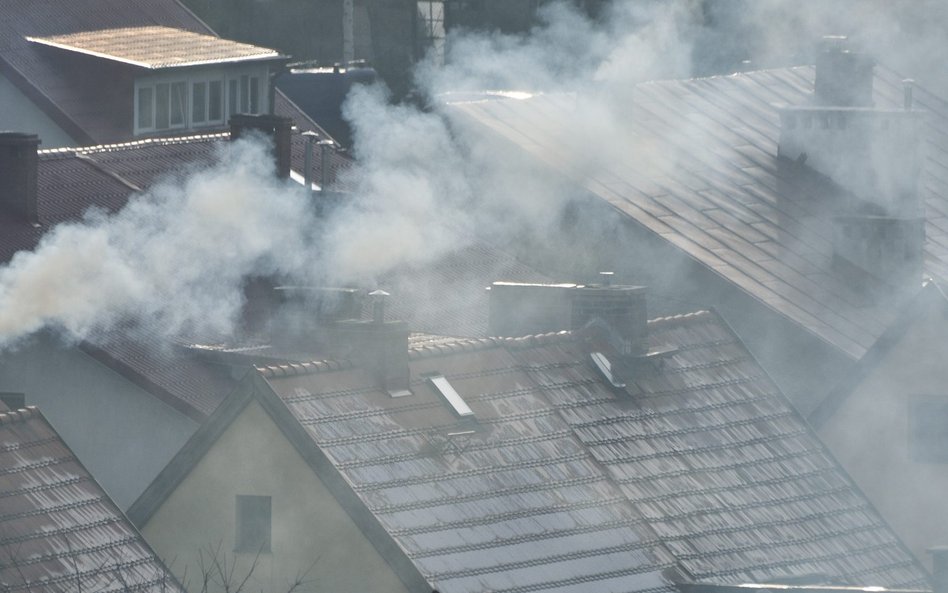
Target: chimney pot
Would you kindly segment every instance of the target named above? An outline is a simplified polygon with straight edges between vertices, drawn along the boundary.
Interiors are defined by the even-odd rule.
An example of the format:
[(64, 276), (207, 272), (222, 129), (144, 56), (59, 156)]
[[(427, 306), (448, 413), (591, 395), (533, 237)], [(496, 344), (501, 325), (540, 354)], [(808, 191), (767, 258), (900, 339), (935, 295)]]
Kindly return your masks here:
[(846, 49), (847, 41), (846, 36), (825, 36), (822, 40), (816, 59), (815, 88), (817, 103), (824, 105), (841, 107), (850, 106), (868, 106), (872, 104), (872, 90), (874, 71), (874, 62), (869, 56)]
[(385, 303), (390, 294), (382, 290), (376, 290), (368, 294), (373, 298), (373, 322), (377, 324), (383, 324), (385, 316)]
[(229, 121), (232, 141), (238, 139), (253, 131), (261, 133), (268, 137), (273, 144), (273, 151), (277, 176), (281, 179), (289, 179), (291, 167), (291, 150), (292, 120), (283, 116), (269, 115), (235, 114)]
[(38, 167), (37, 149), (40, 141), (37, 135), (33, 134), (6, 131), (0, 133), (0, 206), (26, 221), (33, 224), (38, 223), (37, 191)]
[(602, 285), (605, 286), (611, 286), (614, 276), (614, 272), (606, 272), (604, 271), (599, 273), (599, 277)]
[(904, 109), (909, 110), (913, 109), (914, 100), (913, 99), (913, 93), (915, 82), (912, 78), (903, 80), (904, 100)]

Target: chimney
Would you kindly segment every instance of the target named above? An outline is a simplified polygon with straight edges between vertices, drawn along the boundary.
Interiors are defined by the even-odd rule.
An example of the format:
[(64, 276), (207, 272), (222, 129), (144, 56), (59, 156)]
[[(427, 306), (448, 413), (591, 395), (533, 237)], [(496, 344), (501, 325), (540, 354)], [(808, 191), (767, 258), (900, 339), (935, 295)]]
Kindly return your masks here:
[(235, 140), (255, 131), (263, 134), (273, 143), (273, 147), (277, 176), (282, 179), (289, 179), (291, 167), (291, 141), (292, 119), (275, 115), (263, 114), (256, 115), (248, 114), (237, 114), (230, 117), (231, 140)]
[(37, 201), (38, 158), (37, 149), (40, 142), (38, 135), (14, 132), (0, 132), (0, 207), (22, 220), (32, 224), (39, 223)]
[(814, 103), (806, 105), (780, 107), (781, 128), (778, 153), (786, 166), (805, 166), (828, 177), (853, 196), (836, 203), (833, 237), (835, 271), (871, 299), (884, 295), (877, 289), (916, 285), (921, 278), (924, 238), (923, 204), (918, 190), (924, 161), (922, 137), (923, 113), (913, 109), (911, 82), (906, 82), (902, 106), (882, 109), (872, 105), (873, 63), (868, 57), (845, 50), (845, 37), (827, 37), (817, 57)]
[(948, 546), (936, 546), (927, 550), (932, 556), (932, 569), (933, 593), (948, 593)]
[(633, 286), (611, 285), (611, 274), (603, 283), (580, 287), (573, 293), (571, 316), (571, 329), (578, 330), (586, 327), (593, 323), (602, 323), (609, 331), (610, 344), (619, 356), (626, 358), (640, 358), (648, 355), (648, 343), (646, 293), (645, 287)]
[(645, 356), (648, 351), (646, 292), (643, 286), (612, 285), (612, 273), (600, 273), (600, 283), (587, 285), (567, 284), (538, 284), (503, 282), (494, 282), (490, 288), (489, 335), (504, 337), (513, 337), (567, 330), (580, 330), (597, 319), (610, 329), (614, 350), (625, 356)]
[(816, 58), (815, 71), (815, 99), (820, 105), (835, 106), (871, 106), (874, 70), (874, 61), (867, 55), (850, 51), (847, 47), (847, 36), (826, 36), (822, 38)]
[(410, 375), (408, 348), (409, 328), (406, 322), (398, 321), (385, 321), (386, 301), (389, 297), (388, 293), (379, 290), (369, 294), (373, 299), (373, 319), (368, 321), (364, 320), (342, 320), (334, 325), (332, 333), (335, 346), (344, 349), (346, 354), (371, 373), (379, 387), (390, 393), (402, 391), (409, 389)]

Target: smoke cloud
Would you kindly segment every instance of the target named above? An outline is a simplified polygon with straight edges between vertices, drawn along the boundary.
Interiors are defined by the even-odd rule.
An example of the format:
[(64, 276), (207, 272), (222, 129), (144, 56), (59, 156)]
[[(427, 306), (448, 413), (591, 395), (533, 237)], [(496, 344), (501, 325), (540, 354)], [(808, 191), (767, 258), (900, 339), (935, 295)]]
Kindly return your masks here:
[[(444, 66), (423, 60), (415, 75), (425, 108), (394, 103), (382, 87), (356, 87), (345, 105), (345, 115), (353, 124), (357, 165), (346, 176), (354, 196), (322, 222), (315, 221), (302, 192), (273, 180), (263, 144), (245, 140), (223, 147), (215, 165), (171, 179), (138, 197), (116, 216), (91, 211), (82, 221), (55, 227), (34, 252), (19, 254), (0, 271), (0, 348), (43, 327), (54, 327), (73, 339), (85, 339), (99, 329), (132, 320), (147, 322), (171, 335), (230, 331), (240, 308), (242, 279), (254, 274), (279, 274), (306, 283), (371, 284), (400, 266), (424, 266), (479, 239), (501, 245), (555, 243), (557, 224), (574, 193), (568, 180), (585, 177), (634, 153), (659, 172), (677, 166), (675, 154), (657, 154), (634, 142), (625, 125), (636, 84), (646, 80), (683, 77), (736, 68), (807, 62), (820, 35), (846, 33), (863, 49), (937, 89), (948, 88), (933, 65), (945, 52), (946, 7), (936, 0), (847, 2), (654, 0), (612, 2), (595, 19), (562, 1), (543, 6), (537, 27), (523, 35), (459, 31), (451, 34)], [(574, 104), (573, 119), (558, 126), (563, 171), (552, 172), (512, 147), (500, 146), (452, 119), (444, 103), (483, 99), (485, 90), (522, 98), (539, 93), (559, 93)], [(682, 117), (682, 134), (688, 134), (688, 117)]]

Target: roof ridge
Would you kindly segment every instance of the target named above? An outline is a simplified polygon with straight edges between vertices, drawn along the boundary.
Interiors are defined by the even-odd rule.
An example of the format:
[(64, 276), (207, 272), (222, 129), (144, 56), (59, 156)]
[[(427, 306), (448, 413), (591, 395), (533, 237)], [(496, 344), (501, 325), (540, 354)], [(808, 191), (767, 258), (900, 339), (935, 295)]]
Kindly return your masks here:
[(352, 361), (347, 359), (339, 360), (325, 360), (297, 363), (291, 363), (280, 365), (255, 366), (254, 369), (266, 378), (297, 376), (306, 375), (345, 369), (352, 368), (354, 365)]
[(22, 422), (39, 416), (39, 412), (37, 406), (27, 406), (24, 408), (4, 412), (0, 412), (0, 425), (18, 422)]
[(162, 145), (160, 146), (206, 142), (230, 138), (230, 132), (213, 132), (215, 133), (193, 134), (178, 136), (161, 136), (123, 142), (85, 146), (42, 149), (37, 151), (38, 156), (48, 158), (59, 156), (66, 156), (85, 155), (133, 149), (154, 145)]
[(647, 321), (647, 325), (662, 325), (675, 323), (679, 323), (706, 316), (710, 316), (712, 313), (708, 310), (699, 310), (691, 312), (654, 318)]

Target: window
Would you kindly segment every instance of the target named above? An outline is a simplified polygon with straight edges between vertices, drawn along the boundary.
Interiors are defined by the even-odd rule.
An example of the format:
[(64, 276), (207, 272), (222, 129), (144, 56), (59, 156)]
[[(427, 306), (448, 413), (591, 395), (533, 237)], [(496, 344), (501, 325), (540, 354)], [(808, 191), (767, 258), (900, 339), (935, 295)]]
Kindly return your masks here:
[(222, 89), (222, 83), (219, 79), (209, 82), (208, 97), (208, 120), (214, 122), (223, 120), (223, 109), (222, 100), (223, 96)]
[(205, 122), (207, 118), (207, 83), (203, 82), (195, 82), (192, 88), (192, 122), (196, 124)]
[(229, 78), (222, 72), (204, 72), (176, 79), (165, 75), (155, 80), (143, 80), (136, 82), (134, 112), (134, 126), (136, 134), (180, 128), (196, 128), (223, 124), (229, 115), (241, 113), (260, 113), (265, 111), (267, 98), (263, 94), (263, 79), (260, 75), (242, 74), (238, 73)]
[(438, 374), (433, 374), (426, 377), (450, 406), (456, 415), (461, 418), (474, 418), (474, 413), (458, 392), (455, 389), (444, 375)]
[(166, 129), (170, 127), (169, 122), (170, 101), (169, 94), (169, 84), (165, 83), (160, 83), (155, 86), (156, 92), (155, 128), (160, 129)]
[(948, 397), (926, 396), (914, 396), (909, 403), (909, 457), (915, 461), (938, 463), (948, 463)]
[(175, 82), (170, 85), (171, 96), (170, 105), (170, 127), (184, 127), (187, 123), (187, 90), (188, 86), (187, 82)]
[(271, 548), (271, 496), (236, 495), (236, 533), (235, 552), (245, 552), (249, 553), (270, 552)]
[(143, 87), (138, 89), (138, 101), (137, 108), (138, 112), (137, 127), (140, 129), (154, 129), (154, 109), (153, 96), (154, 90), (150, 87)]

